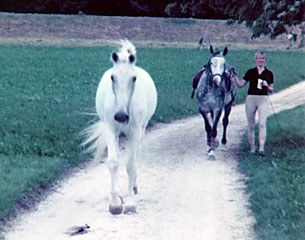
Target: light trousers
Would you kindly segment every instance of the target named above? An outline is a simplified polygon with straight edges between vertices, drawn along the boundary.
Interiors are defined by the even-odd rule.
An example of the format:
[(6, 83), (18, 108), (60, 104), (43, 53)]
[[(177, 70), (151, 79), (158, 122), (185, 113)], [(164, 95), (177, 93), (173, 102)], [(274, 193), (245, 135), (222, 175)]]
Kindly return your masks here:
[(266, 125), (267, 123), (267, 117), (268, 119), (270, 109), (268, 100), (268, 96), (264, 95), (248, 95), (246, 99), (246, 104), (245, 104), (248, 126), (248, 139), (250, 147), (250, 152), (255, 152), (255, 133), (256, 117), (256, 113), (258, 113), (258, 118), (259, 138), (259, 151), (264, 151), (264, 147), (267, 135)]

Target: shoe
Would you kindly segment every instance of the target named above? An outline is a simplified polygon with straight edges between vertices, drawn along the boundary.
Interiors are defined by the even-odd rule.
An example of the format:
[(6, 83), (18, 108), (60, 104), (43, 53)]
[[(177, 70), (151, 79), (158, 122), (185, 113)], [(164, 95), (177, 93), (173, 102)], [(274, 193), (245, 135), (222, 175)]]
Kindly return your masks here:
[(254, 151), (251, 151), (250, 149), (249, 154), (251, 155), (255, 155), (256, 153), (255, 149)]
[(256, 152), (255, 147), (251, 147), (249, 152), (252, 154), (255, 154)]
[(265, 155), (264, 151), (259, 151), (259, 155), (260, 157), (264, 157)]

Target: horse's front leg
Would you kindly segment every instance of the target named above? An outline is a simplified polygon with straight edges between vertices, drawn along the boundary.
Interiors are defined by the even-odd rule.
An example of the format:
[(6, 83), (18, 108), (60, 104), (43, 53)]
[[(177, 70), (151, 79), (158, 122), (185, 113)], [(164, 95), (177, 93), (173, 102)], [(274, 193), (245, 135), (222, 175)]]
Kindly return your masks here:
[(223, 131), (222, 144), (226, 144), (227, 142), (226, 134), (228, 123), (229, 125), (229, 117), (232, 107), (231, 105), (226, 105), (224, 109), (223, 125)]
[(121, 214), (123, 211), (122, 199), (119, 195), (118, 188), (118, 172), (120, 155), (119, 148), (119, 136), (113, 133), (110, 129), (106, 129), (105, 131), (107, 143), (108, 156), (107, 159), (107, 165), (110, 173), (111, 179), (111, 197), (109, 205), (109, 210), (111, 214)]
[(212, 130), (211, 126), (209, 122), (209, 120), (207, 116), (207, 113), (200, 109), (199, 110), (199, 111), (201, 114), (204, 120), (204, 123), (207, 136), (207, 144), (210, 148), (211, 144), (211, 130)]
[(220, 119), (222, 111), (223, 110), (215, 110), (214, 112), (214, 116), (213, 123), (211, 131), (211, 149), (216, 149), (219, 145), (219, 141), (217, 139), (217, 129), (218, 123)]
[(124, 208), (124, 213), (132, 212), (136, 212), (136, 206), (134, 198), (134, 195), (138, 193), (138, 188), (136, 182), (137, 176), (136, 165), (136, 161), (138, 156), (139, 150), (141, 147), (141, 142), (143, 138), (143, 131), (141, 128), (137, 128), (130, 134), (129, 145), (130, 143), (129, 149), (129, 153), (127, 161), (128, 184), (128, 198), (126, 199), (125, 210)]

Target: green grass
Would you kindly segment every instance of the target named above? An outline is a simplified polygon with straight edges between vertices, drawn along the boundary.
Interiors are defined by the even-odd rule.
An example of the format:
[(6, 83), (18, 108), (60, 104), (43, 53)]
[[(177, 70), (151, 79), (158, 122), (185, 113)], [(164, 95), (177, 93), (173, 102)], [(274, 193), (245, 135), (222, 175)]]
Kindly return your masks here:
[[(242, 172), (248, 176), (247, 189), (250, 194), (250, 203), (257, 222), (255, 228), (259, 240), (298, 240), (305, 239), (305, 160), (305, 128), (304, 124), (305, 114), (305, 105), (292, 110), (286, 111), (274, 116), (270, 117), (268, 121), (268, 140), (266, 146), (267, 154), (265, 158), (260, 158), (246, 154), (249, 145), (244, 144), (244, 153), (241, 158), (239, 166)], [(245, 135), (243, 142), (247, 142)]]
[[(9, 46), (1, 45), (0, 50), (0, 100), (1, 104), (0, 119), (0, 188), (1, 195), (0, 208), (0, 219), (5, 218), (22, 195), (38, 187), (46, 187), (66, 170), (84, 161), (85, 156), (81, 154), (79, 133), (93, 117), (83, 114), (87, 112), (94, 112), (94, 102), (95, 92), (100, 78), (105, 70), (112, 66), (109, 60), (113, 48), (105, 47), (61, 47)], [(199, 51), (194, 49), (150, 48), (138, 48), (138, 65), (148, 71), (155, 81), (158, 92), (158, 105), (156, 113), (153, 117), (151, 124), (158, 122), (167, 122), (197, 113), (196, 101), (190, 98), (192, 87), (192, 78), (207, 60), (209, 55), (207, 51)], [(298, 52), (268, 52), (268, 65), (274, 72), (276, 76), (275, 90), (278, 91), (305, 78), (303, 67), (299, 62), (304, 62), (304, 56)], [(254, 51), (230, 51), (227, 58), (229, 63), (237, 69), (240, 77), (249, 67), (254, 65)], [(239, 90), (237, 101), (239, 103), (244, 101), (246, 90)]]
[(29, 189), (33, 189), (34, 186), (40, 189), (46, 189), (49, 183), (59, 176), (62, 172), (62, 170), (66, 168), (64, 159), (51, 157), (31, 156), (20, 156), (22, 155), (14, 156), (5, 156), (1, 155), (1, 173), (0, 178), (1, 186), (1, 190), (3, 194), (0, 195), (0, 211), (3, 216), (9, 213), (13, 203), (29, 194)]

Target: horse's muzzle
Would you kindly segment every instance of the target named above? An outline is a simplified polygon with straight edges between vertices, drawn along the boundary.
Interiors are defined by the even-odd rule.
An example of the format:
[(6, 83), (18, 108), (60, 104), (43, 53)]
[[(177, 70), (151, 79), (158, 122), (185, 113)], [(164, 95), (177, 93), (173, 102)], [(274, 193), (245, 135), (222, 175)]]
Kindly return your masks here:
[(222, 80), (222, 75), (218, 74), (214, 74), (213, 76), (213, 80), (217, 86), (220, 86), (220, 84)]
[(128, 123), (129, 119), (129, 117), (126, 113), (122, 112), (119, 112), (115, 114), (114, 118), (117, 122), (122, 123)]

